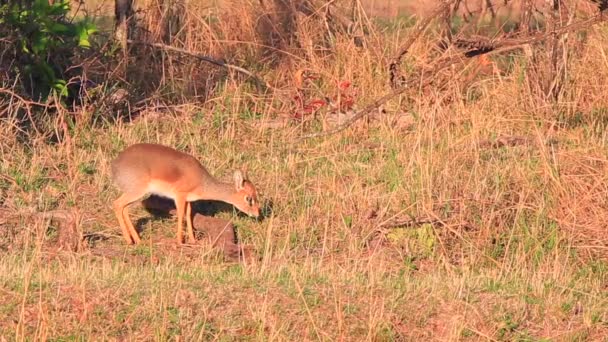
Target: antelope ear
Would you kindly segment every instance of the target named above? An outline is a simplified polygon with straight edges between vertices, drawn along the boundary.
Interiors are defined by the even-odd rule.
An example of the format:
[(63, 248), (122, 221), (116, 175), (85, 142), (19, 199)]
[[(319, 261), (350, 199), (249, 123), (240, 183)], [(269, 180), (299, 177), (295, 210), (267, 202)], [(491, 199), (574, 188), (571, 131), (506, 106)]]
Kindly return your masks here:
[(244, 188), (244, 183), (245, 179), (243, 174), (240, 170), (236, 170), (234, 173), (234, 177), (235, 187), (238, 192)]

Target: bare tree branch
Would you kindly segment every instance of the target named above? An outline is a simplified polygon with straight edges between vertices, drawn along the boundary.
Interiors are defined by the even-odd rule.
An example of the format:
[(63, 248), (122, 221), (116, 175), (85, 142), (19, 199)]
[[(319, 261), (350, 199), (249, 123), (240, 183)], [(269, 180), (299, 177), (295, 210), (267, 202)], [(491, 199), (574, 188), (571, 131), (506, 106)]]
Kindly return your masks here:
[(252, 72), (244, 68), (231, 64), (200, 54), (176, 47), (160, 43), (152, 43), (140, 41), (128, 40), (129, 44), (135, 44), (144, 45), (157, 48), (162, 50), (175, 52), (194, 57), (200, 60), (225, 68), (234, 70), (251, 78), (255, 81), (257, 85), (266, 88), (274, 88), (261, 78)]
[(442, 3), (429, 15), (422, 20), (413, 28), (412, 32), (404, 44), (403, 44), (395, 58), (389, 63), (390, 84), (393, 89), (398, 88), (402, 77), (399, 72), (401, 61), (403, 57), (432, 21), (434, 19), (450, 9), (450, 6), (458, 0), (451, 0)]

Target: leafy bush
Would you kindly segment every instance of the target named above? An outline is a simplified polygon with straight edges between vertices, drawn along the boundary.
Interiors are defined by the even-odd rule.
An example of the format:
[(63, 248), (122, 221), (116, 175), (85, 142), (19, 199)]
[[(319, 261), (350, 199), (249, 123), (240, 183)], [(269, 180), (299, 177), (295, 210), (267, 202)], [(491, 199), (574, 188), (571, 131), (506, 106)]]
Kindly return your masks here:
[(11, 1), (7, 4), (0, 6), (0, 36), (8, 37), (3, 43), (9, 42), (6, 49), (12, 50), (13, 60), (10, 70), (12, 74), (20, 79), (24, 88), (29, 91), (32, 96), (45, 98), (54, 90), (61, 96), (68, 96), (68, 91), (65, 72), (71, 64), (70, 60), (79, 49), (91, 47), (90, 36), (97, 31), (95, 25), (86, 18), (82, 20), (71, 20), (67, 17), (70, 12), (70, 5), (69, 0), (59, 0), (51, 4), (46, 0), (35, 0), (26, 4), (21, 1)]

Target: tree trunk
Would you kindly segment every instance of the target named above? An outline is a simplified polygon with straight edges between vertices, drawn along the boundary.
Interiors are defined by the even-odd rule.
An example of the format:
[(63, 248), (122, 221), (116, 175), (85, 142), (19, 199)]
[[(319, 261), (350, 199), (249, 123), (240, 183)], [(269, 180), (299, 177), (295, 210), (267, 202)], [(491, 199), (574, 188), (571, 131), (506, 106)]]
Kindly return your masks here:
[(133, 0), (115, 0), (115, 27), (114, 36), (116, 41), (119, 42), (125, 56), (127, 52), (127, 41), (130, 36), (129, 27), (129, 23), (133, 14)]

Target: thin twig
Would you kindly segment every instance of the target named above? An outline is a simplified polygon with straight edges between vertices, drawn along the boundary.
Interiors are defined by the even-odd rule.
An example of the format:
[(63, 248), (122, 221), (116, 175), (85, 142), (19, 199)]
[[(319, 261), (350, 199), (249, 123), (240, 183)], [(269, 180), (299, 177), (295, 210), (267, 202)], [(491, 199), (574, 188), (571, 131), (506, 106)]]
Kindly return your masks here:
[(54, 107), (53, 105), (27, 100), (16, 93), (12, 90), (0, 87), (0, 93), (4, 93), (9, 95), (12, 98), (16, 99), (23, 104), (26, 108), (26, 113), (34, 131), (38, 134), (41, 134), (37, 128), (36, 124), (32, 115), (31, 108), (33, 106), (41, 107), (46, 109)]
[(263, 79), (252, 72), (242, 67), (231, 64), (197, 53), (189, 51), (188, 50), (172, 46), (160, 43), (153, 43), (140, 41), (128, 40), (128, 44), (135, 44), (144, 45), (161, 49), (163, 50), (175, 52), (187, 55), (212, 64), (218, 66), (234, 70), (240, 73), (252, 78), (259, 86), (266, 88), (274, 88), (265, 81)]
[(300, 139), (307, 139), (331, 135), (339, 132), (347, 128), (357, 121), (363, 117), (367, 115), (372, 111), (393, 98), (398, 96), (404, 92), (409, 88), (407, 84), (378, 99), (361, 110), (340, 125), (328, 131), (305, 135)]
[(445, 2), (437, 7), (431, 14), (427, 16), (414, 27), (406, 42), (402, 46), (396, 56), (389, 65), (390, 83), (393, 89), (397, 88), (400, 82), (401, 77), (399, 71), (399, 66), (403, 57), (408, 51), (413, 44), (436, 17), (445, 12), (446, 12), (455, 1), (451, 1)]

